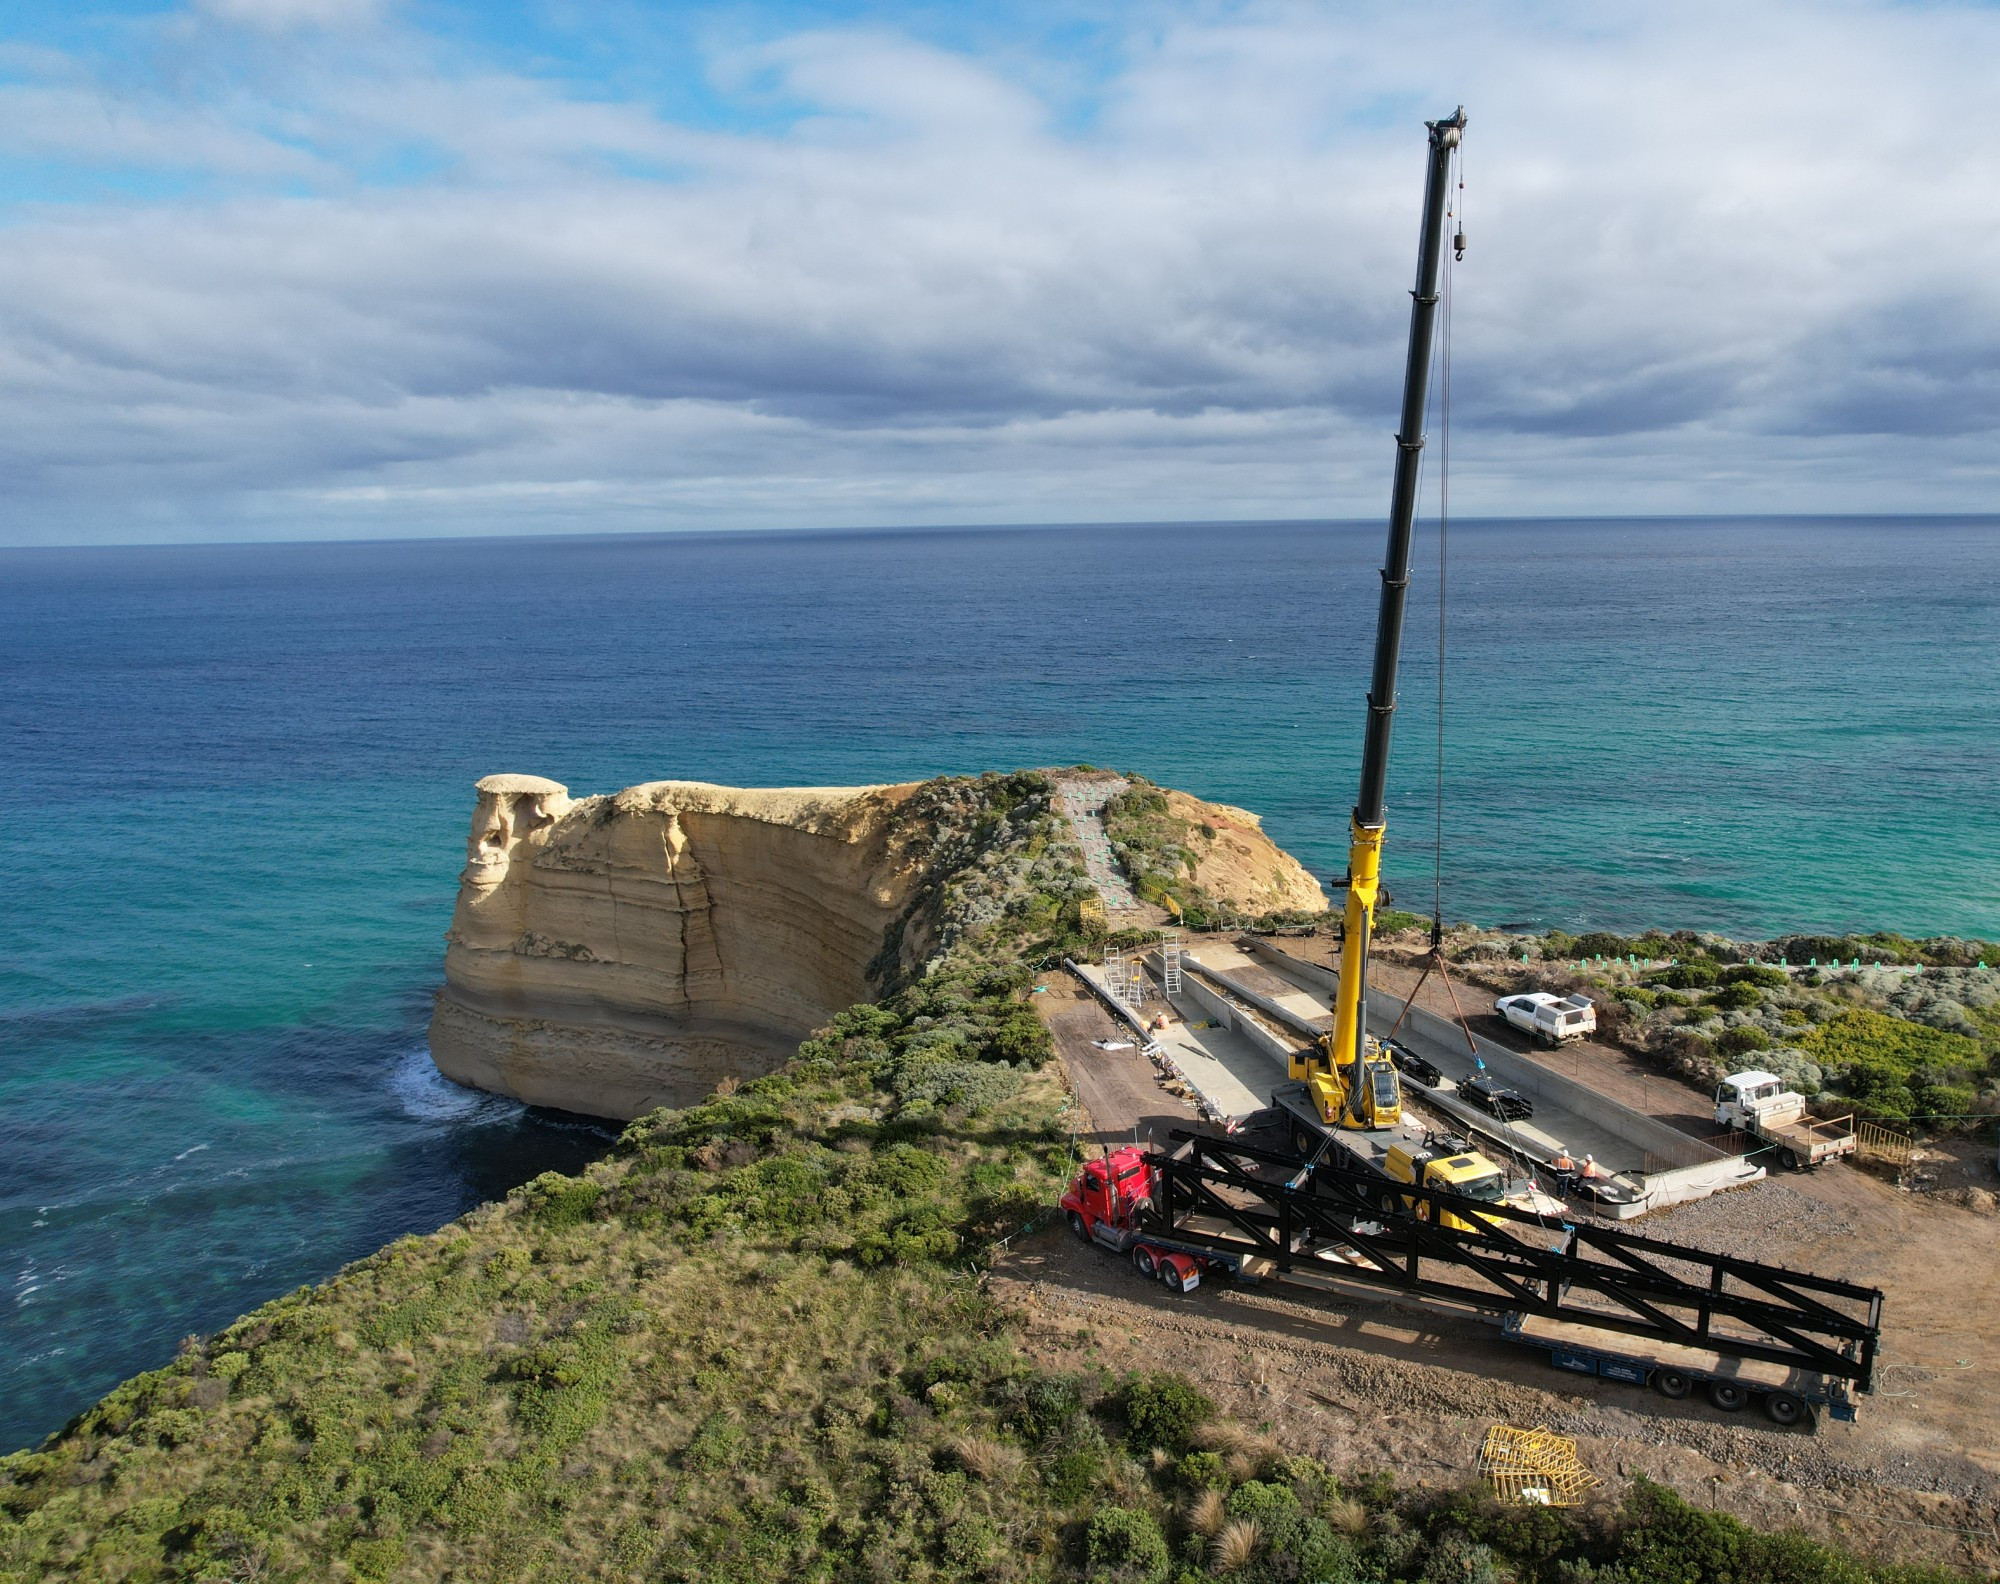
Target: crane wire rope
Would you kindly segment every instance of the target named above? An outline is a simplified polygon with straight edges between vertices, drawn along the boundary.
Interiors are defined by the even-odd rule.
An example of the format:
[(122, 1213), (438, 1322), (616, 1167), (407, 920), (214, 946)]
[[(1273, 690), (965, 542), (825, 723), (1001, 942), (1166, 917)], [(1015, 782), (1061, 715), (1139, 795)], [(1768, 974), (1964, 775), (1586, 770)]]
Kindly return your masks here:
[(1444, 255), (1440, 350), (1440, 420), (1437, 644), (1434, 807), (1434, 905), (1431, 948), (1441, 952), (1443, 933), (1442, 906), (1442, 854), (1444, 842), (1444, 781), (1446, 673), (1447, 563), (1449, 516), (1452, 344), (1454, 264), (1463, 240), (1464, 153), (1462, 141), (1456, 153), (1458, 181), (1446, 216), (1458, 222), (1451, 246)]

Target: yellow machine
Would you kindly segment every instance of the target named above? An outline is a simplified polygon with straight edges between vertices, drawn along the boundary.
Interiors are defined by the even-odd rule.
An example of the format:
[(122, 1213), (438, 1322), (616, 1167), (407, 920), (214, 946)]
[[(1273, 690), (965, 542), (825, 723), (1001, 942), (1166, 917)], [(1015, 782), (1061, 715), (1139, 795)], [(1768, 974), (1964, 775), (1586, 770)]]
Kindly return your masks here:
[[(1385, 828), (1386, 774), (1410, 557), (1444, 234), (1443, 226), (1452, 154), (1459, 146), (1466, 119), (1462, 108), (1450, 119), (1428, 123), (1430, 157), (1392, 496), (1388, 547), (1384, 561), (1359, 797), (1352, 812), (1343, 940), (1333, 1030), (1322, 1041), (1293, 1057), (1290, 1077), (1304, 1084), (1320, 1120), (1330, 1128), (1375, 1129), (1394, 1125), (1401, 1117), (1400, 1075), (1384, 1050), (1366, 1032), (1366, 979)], [(1452, 244), (1463, 253), (1462, 232)]]
[[(1456, 1152), (1442, 1152), (1397, 1145), (1389, 1147), (1381, 1167), (1392, 1180), (1438, 1189), (1459, 1196), (1498, 1204), (1505, 1198), (1506, 1177), (1499, 1166), (1471, 1148)], [(1448, 1210), (1438, 1223), (1447, 1229), (1471, 1232), (1485, 1229)], [(1500, 1226), (1500, 1217), (1480, 1216), (1481, 1224)], [(1428, 1217), (1431, 1206), (1427, 1202), (1416, 1206), (1419, 1217)], [(1413, 1202), (1406, 1197), (1403, 1204), (1407, 1207)]]
[(1393, 1126), (1402, 1119), (1400, 1075), (1385, 1050), (1363, 1031), (1368, 948), (1379, 887), (1379, 865), (1384, 826), (1364, 827), (1357, 822), (1352, 827), (1347, 895), (1334, 1029), (1315, 1044), (1292, 1054), (1289, 1076), (1304, 1083), (1321, 1120), (1329, 1126), (1371, 1130)]

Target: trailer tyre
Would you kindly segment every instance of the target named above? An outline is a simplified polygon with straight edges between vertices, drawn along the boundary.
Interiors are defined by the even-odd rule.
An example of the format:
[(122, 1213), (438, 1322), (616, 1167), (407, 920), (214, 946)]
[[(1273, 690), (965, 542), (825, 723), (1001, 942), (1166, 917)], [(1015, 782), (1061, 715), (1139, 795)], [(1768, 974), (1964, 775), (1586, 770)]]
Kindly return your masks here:
[(1748, 1396), (1746, 1389), (1732, 1381), (1717, 1379), (1708, 1383), (1708, 1397), (1715, 1407), (1726, 1412), (1739, 1411), (1747, 1402)]
[(1807, 1410), (1804, 1401), (1792, 1393), (1779, 1391), (1768, 1394), (1764, 1400), (1764, 1407), (1767, 1417), (1780, 1426), (1795, 1425), (1805, 1418)]
[(1659, 1369), (1654, 1373), (1653, 1383), (1657, 1391), (1665, 1397), (1678, 1400), (1690, 1395), (1693, 1383), (1690, 1377), (1683, 1372), (1671, 1369)]
[(1144, 1245), (1140, 1245), (1133, 1250), (1133, 1260), (1135, 1268), (1143, 1278), (1152, 1279), (1156, 1274), (1156, 1264), (1152, 1250)]

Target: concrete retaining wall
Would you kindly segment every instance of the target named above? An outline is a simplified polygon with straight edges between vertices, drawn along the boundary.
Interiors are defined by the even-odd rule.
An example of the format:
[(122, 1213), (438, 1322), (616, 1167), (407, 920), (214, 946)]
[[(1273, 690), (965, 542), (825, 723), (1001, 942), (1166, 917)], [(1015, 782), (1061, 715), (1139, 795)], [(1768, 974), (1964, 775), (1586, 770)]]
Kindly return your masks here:
[[(1585, 1083), (1556, 1072), (1541, 1063), (1480, 1038), (1475, 1047), (1491, 1073), (1533, 1100), (1544, 1100), (1630, 1140), (1665, 1169), (1705, 1166), (1733, 1158), (1663, 1122), (1627, 1107), (1596, 1092)], [(1464, 1033), (1456, 1023), (1419, 1007), (1410, 1011), (1406, 1025), (1428, 1040), (1464, 1048)], [(1378, 990), (1370, 995), (1370, 1030), (1383, 1036), (1404, 1009), (1402, 1000)]]
[(1183, 972), (1182, 991), (1224, 1026), (1239, 1034), (1258, 1051), (1274, 1062), (1277, 1076), (1282, 1077), (1289, 1071), (1290, 1047), (1256, 1019), (1245, 1016), (1218, 990), (1205, 983), (1196, 975)]
[[(1238, 998), (1285, 1027), (1298, 1033), (1303, 1041), (1309, 1043), (1317, 1040), (1319, 1032), (1312, 1024), (1275, 1001), (1184, 954), (1182, 959), (1183, 983), (1191, 975), (1209, 979), (1226, 989), (1229, 994)], [(1290, 1052), (1288, 1048), (1284, 1054), (1288, 1062)]]

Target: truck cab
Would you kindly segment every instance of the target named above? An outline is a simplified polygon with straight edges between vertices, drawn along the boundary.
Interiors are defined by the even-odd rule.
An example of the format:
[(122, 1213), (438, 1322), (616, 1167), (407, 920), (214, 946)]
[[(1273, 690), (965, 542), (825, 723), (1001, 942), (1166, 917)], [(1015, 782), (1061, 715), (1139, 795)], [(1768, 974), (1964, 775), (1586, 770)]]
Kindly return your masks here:
[[(1382, 1170), (1394, 1181), (1415, 1184), (1490, 1203), (1504, 1202), (1507, 1181), (1500, 1167), (1456, 1138), (1435, 1146), (1428, 1139), (1424, 1145), (1392, 1144), (1383, 1159)], [(1483, 1227), (1452, 1212), (1444, 1212), (1439, 1224), (1454, 1231), (1480, 1231)], [(1427, 1216), (1431, 1206), (1419, 1204), (1417, 1214)], [(1481, 1223), (1498, 1225), (1499, 1218), (1481, 1218)]]
[(1098, 1159), (1086, 1161), (1062, 1199), (1062, 1208), (1073, 1227), (1086, 1237), (1093, 1237), (1100, 1224), (1118, 1232), (1129, 1228), (1142, 1206), (1150, 1206), (1153, 1193), (1153, 1173), (1146, 1153), (1135, 1146), (1127, 1146)]
[(1534, 1036), (1538, 1042), (1551, 1046), (1586, 1037), (1596, 1031), (1595, 1004), (1583, 995), (1560, 997), (1548, 992), (1531, 992), (1498, 998), (1494, 1008), (1510, 1025)]
[(1759, 1127), (1795, 1121), (1803, 1112), (1805, 1103), (1802, 1095), (1785, 1090), (1783, 1082), (1776, 1074), (1761, 1070), (1751, 1070), (1727, 1076), (1718, 1086), (1715, 1095), (1715, 1120), (1718, 1125), (1755, 1132)]

